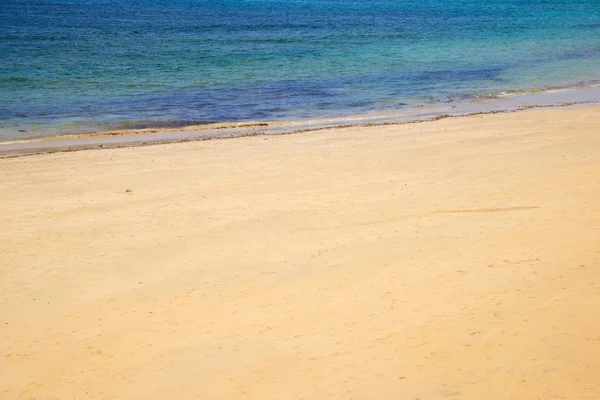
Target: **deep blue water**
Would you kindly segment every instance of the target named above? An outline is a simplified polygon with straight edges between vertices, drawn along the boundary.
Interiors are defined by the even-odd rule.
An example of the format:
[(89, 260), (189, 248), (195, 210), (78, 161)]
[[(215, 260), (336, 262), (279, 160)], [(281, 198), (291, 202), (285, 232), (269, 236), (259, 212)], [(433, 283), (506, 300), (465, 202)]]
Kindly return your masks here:
[(1, 0), (0, 5), (0, 139), (148, 126), (175, 126), (187, 123), (258, 120), (294, 120), (396, 110), (427, 104), (461, 100), (519, 90), (532, 90), (594, 82), (600, 79), (600, 0), (248, 0)]

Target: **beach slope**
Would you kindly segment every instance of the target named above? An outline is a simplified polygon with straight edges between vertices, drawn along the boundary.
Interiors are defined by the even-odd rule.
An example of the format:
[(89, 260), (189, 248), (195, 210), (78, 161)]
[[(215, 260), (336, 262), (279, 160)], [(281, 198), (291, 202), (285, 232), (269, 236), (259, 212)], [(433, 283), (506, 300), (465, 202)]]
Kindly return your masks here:
[(334, 129), (305, 133), (41, 155), (0, 160), (0, 399), (524, 399), (596, 399), (600, 398), (600, 108), (580, 108), (454, 118), (414, 124)]

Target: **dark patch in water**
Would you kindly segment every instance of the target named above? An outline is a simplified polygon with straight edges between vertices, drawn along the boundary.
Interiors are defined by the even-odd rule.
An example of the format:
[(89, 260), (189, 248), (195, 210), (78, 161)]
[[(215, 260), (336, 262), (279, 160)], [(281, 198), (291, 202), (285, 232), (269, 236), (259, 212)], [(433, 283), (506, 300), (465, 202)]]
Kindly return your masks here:
[(581, 24), (577, 25), (577, 27), (588, 28), (600, 28), (600, 22), (598, 23)]
[(426, 81), (464, 81), (487, 80), (495, 80), (499, 79), (500, 75), (506, 68), (495, 68), (467, 69), (447, 70), (438, 70), (425, 72), (421, 74), (416, 75), (416, 79)]
[(576, 60), (590, 58), (600, 55), (600, 49), (586, 49), (588, 50), (569, 52), (563, 53), (558, 55), (554, 57), (550, 57), (544, 60), (544, 62), (555, 60)]

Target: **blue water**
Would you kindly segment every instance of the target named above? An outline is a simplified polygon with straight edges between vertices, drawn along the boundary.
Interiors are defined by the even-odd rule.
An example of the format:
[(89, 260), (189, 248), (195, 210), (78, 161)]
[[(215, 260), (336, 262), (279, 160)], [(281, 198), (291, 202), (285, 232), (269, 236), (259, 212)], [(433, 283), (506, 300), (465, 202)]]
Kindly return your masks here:
[(192, 123), (259, 120), (297, 120), (399, 110), (425, 105), (451, 102), (524, 90), (536, 90), (597, 82), (600, 78), (600, 0), (210, 0), (0, 0), (0, 139), (157, 126), (179, 126)]

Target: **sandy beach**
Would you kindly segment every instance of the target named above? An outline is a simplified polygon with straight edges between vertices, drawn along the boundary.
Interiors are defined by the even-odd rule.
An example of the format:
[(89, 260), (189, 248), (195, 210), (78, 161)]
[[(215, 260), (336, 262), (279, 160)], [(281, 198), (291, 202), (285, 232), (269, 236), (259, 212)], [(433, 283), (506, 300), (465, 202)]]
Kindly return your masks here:
[(0, 399), (421, 399), (599, 399), (600, 390), (600, 107), (551, 109), (455, 118), (414, 124), (347, 128), (294, 134), (37, 155), (0, 160)]

